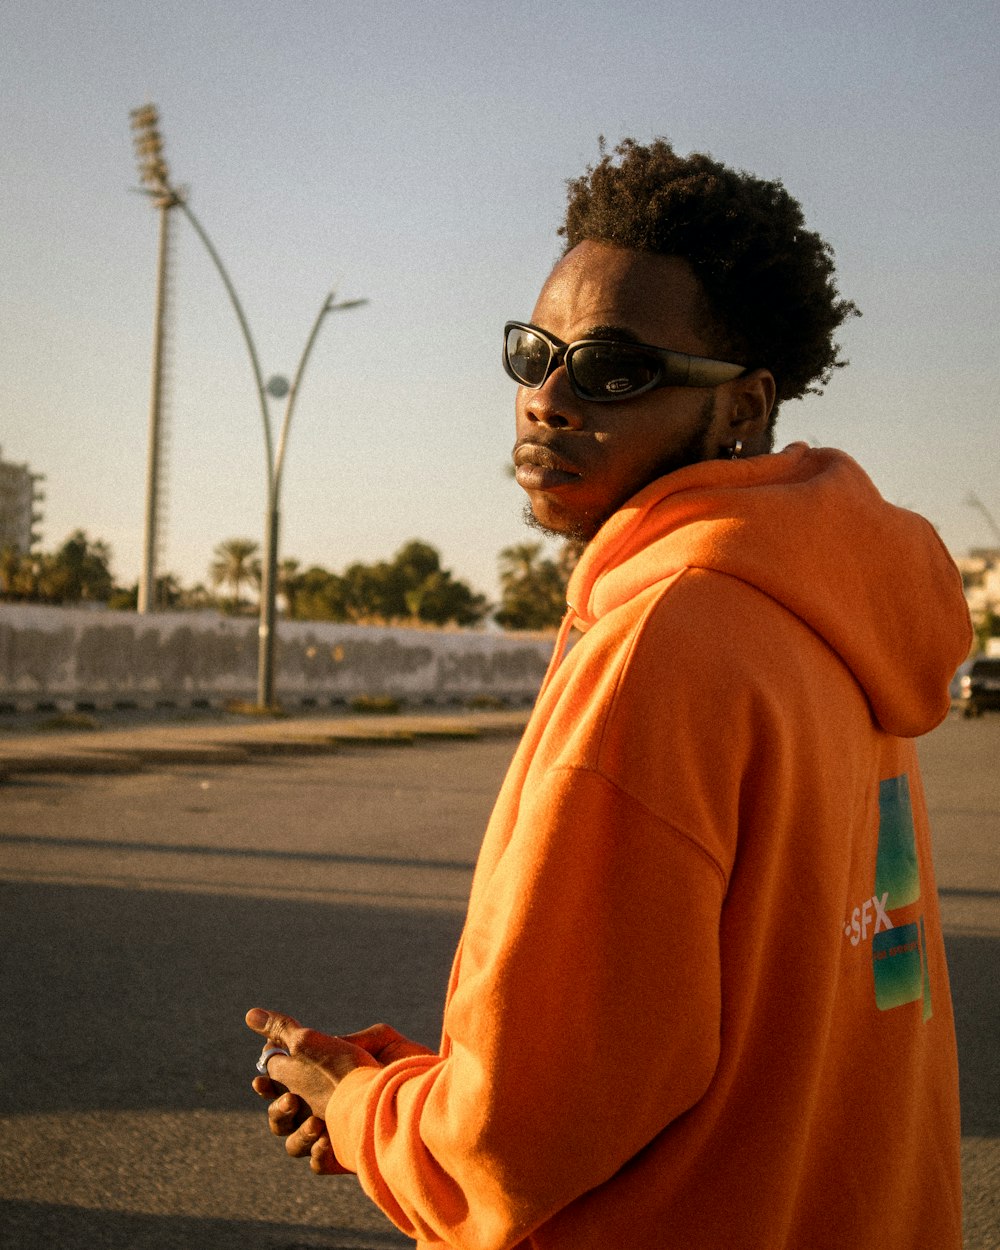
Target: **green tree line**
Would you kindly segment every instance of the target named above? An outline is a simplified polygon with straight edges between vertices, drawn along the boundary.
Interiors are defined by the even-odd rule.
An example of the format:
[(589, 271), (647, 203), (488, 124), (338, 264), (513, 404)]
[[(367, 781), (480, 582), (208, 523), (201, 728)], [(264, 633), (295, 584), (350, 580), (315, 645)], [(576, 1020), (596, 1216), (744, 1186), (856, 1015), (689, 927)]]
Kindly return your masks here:
[[(546, 557), (541, 541), (508, 547), (499, 553), (500, 602), (496, 605), (443, 567), (437, 549), (415, 538), (404, 544), (391, 559), (369, 564), (354, 562), (338, 574), (315, 564), (305, 568), (294, 558), (280, 562), (278, 582), (279, 609), (287, 619), (364, 623), (478, 626), (490, 618), (507, 630), (546, 630), (558, 624), (564, 610), (566, 584), (579, 552), (572, 544), (564, 544), (556, 559)], [(138, 588), (117, 586), (111, 568), (112, 553), (108, 544), (77, 529), (54, 553), (21, 553), (9, 547), (0, 552), (0, 601), (57, 604), (96, 603), (120, 610), (136, 609)], [(234, 538), (216, 545), (208, 571), (210, 588), (200, 584), (187, 588), (169, 572), (157, 579), (155, 600), (158, 609), (179, 610), (211, 607), (235, 614), (256, 612), (261, 579), (260, 546), (251, 539)]]

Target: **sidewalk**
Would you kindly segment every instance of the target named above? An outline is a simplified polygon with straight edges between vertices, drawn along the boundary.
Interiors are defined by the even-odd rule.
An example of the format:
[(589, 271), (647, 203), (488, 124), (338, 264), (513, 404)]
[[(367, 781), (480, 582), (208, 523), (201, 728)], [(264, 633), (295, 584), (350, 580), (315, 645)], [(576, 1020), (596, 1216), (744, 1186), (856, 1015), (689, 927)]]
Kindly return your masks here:
[(488, 736), (520, 736), (531, 710), (523, 707), (517, 710), (432, 712), (381, 714), (303, 715), (277, 719), (200, 717), (194, 720), (136, 724), (121, 723), (94, 728), (48, 729), (8, 724), (0, 733), (0, 782), (10, 777), (47, 773), (133, 773), (151, 765), (201, 763), (236, 764), (264, 756), (326, 754), (351, 746), (406, 745), (420, 740), (476, 738)]

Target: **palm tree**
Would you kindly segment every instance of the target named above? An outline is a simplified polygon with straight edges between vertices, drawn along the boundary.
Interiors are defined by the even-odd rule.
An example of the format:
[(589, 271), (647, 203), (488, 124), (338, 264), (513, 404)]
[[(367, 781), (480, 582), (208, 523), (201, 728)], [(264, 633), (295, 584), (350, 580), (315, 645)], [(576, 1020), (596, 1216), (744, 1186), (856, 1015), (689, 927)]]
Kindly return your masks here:
[(6, 598), (14, 598), (17, 592), (17, 584), (22, 565), (22, 557), (19, 551), (12, 545), (6, 545), (0, 552), (0, 595)]
[(503, 584), (515, 583), (519, 581), (532, 581), (537, 574), (537, 567), (543, 548), (542, 542), (529, 542), (508, 547), (502, 550), (499, 557), (500, 577)]
[(113, 577), (110, 570), (111, 553), (109, 545), (101, 540), (91, 540), (83, 530), (75, 530), (52, 557), (43, 557), (44, 595), (55, 603), (85, 601), (106, 602), (113, 591)]
[(558, 562), (542, 557), (543, 547), (541, 543), (531, 542), (508, 547), (499, 553), (499, 567), (502, 592), (499, 610), (494, 614), (494, 618), (503, 628), (515, 630), (537, 630), (551, 628), (559, 624), (565, 609), (565, 592), (568, 572), (563, 566), (563, 558)]
[(214, 559), (210, 567), (210, 576), (214, 587), (227, 587), (232, 591), (231, 608), (238, 612), (242, 605), (240, 591), (244, 585), (260, 584), (260, 561), (256, 556), (260, 546), (250, 539), (229, 539), (217, 545), (214, 551)]
[(184, 592), (179, 576), (170, 572), (166, 572), (157, 576), (154, 599), (156, 608), (160, 610), (176, 608), (180, 606)]
[(300, 562), (293, 558), (286, 558), (280, 561), (278, 569), (278, 592), (284, 598), (287, 617), (291, 619), (296, 619), (298, 615), (298, 599), (303, 586), (303, 575), (300, 571)]

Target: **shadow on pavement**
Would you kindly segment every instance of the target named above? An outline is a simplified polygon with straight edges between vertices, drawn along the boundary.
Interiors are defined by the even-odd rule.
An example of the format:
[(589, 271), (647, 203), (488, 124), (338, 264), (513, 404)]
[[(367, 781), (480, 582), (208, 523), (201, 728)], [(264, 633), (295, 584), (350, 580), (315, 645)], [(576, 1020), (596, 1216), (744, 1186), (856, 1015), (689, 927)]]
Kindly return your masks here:
[(448, 972), (462, 923), (462, 912), (324, 903), (217, 894), (11, 883), (0, 885), (0, 952), (5, 990), (0, 1016), (6, 1038), (30, 1036), (30, 1045), (19, 1045), (18, 1078), (0, 1086), (0, 1112), (8, 1114), (156, 1108), (244, 1110), (259, 1105), (248, 1088), (260, 1042), (243, 1024), (244, 1011), (255, 1005), (283, 1010), (324, 1031), (343, 1033), (383, 1020), (425, 1044), (437, 1046)]
[[(323, 1030), (343, 1033), (383, 1020), (427, 1045), (437, 1045), (447, 975), (463, 919), (459, 912), (195, 893), (14, 883), (0, 885), (0, 947), (5, 993), (0, 1015), (7, 1038), (31, 1035), (31, 1046), (17, 1048), (19, 1079), (0, 1086), (0, 1113), (21, 1114), (95, 1109), (118, 1110), (151, 1108), (244, 1110), (255, 1104), (247, 1088), (258, 1043), (241, 1022), (247, 1007), (261, 1005), (284, 1010)], [(952, 933), (947, 938), (962, 1079), (963, 1130), (968, 1135), (1000, 1137), (1000, 938)]]
[(41, 1203), (0, 1201), (0, 1230), (4, 1235), (4, 1245), (22, 1250), (53, 1250), (58, 1247), (140, 1248), (144, 1250), (175, 1250), (197, 1246), (209, 1250), (282, 1250), (395, 1250), (399, 1247), (412, 1246), (413, 1242), (399, 1234), (382, 1235), (335, 1228), (320, 1230), (307, 1226), (166, 1215), (136, 1214)]
[(1000, 1137), (1000, 1048), (997, 1043), (1000, 1033), (1000, 938), (978, 935), (946, 934), (946, 947), (956, 1023), (960, 1073), (963, 1136)]
[(160, 842), (118, 839), (66, 837), (13, 833), (4, 833), (2, 837), (5, 844), (49, 850), (59, 848), (75, 850), (139, 853), (147, 852), (159, 855), (200, 856), (219, 859), (270, 860), (279, 863), (307, 862), (319, 868), (349, 865), (435, 869), (472, 872), (476, 864), (470, 859), (441, 859), (429, 857), (366, 855), (296, 850), (281, 848), (210, 846), (198, 843)]
[[(226, 1139), (205, 1136), (199, 1115), (259, 1113), (261, 1105), (248, 1088), (259, 1043), (241, 1021), (252, 1004), (287, 1010), (318, 1028), (343, 1033), (383, 1019), (417, 1040), (435, 1046), (450, 963), (462, 923), (462, 911), (160, 890), (10, 883), (0, 886), (0, 962), (5, 990), (0, 1022), (9, 1044), (6, 1079), (0, 1087), (0, 1114), (10, 1117), (0, 1159), (12, 1183), (0, 1205), (0, 1243), (24, 1250), (71, 1248), (255, 1250), (384, 1250), (413, 1244), (374, 1218), (351, 1228), (354, 1207), (332, 1190), (311, 1190), (316, 1178), (296, 1175), (297, 1164), (270, 1153), (271, 1144), (254, 1123), (242, 1136), (243, 1186), (226, 1189), (233, 1156)], [(954, 933), (947, 938), (961, 1067), (963, 1132), (969, 1138), (1000, 1139), (1000, 937)], [(116, 1208), (169, 1205), (172, 1191), (155, 1187), (168, 1150), (148, 1137), (143, 1112), (196, 1112), (191, 1125), (199, 1149), (178, 1141), (170, 1175), (181, 1178), (175, 1214), (153, 1214)], [(67, 1121), (67, 1140), (47, 1162), (15, 1137), (45, 1115)], [(87, 1111), (134, 1126), (114, 1149), (79, 1132)], [(220, 1191), (219, 1203), (205, 1216), (179, 1204), (191, 1186)], [(136, 1149), (155, 1156), (145, 1169), (136, 1166)], [(169, 1148), (175, 1120), (160, 1130)], [(232, 1218), (215, 1216), (227, 1204)]]

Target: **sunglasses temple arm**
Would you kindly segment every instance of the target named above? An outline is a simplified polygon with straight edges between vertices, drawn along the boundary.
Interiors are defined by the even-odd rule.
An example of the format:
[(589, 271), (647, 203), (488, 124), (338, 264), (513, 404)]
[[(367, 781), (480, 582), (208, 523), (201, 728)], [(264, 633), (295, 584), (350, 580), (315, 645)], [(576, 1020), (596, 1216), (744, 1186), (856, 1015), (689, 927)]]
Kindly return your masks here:
[(693, 387), (712, 387), (732, 380), (746, 372), (744, 366), (696, 356), (688, 356), (685, 380), (677, 385)]

